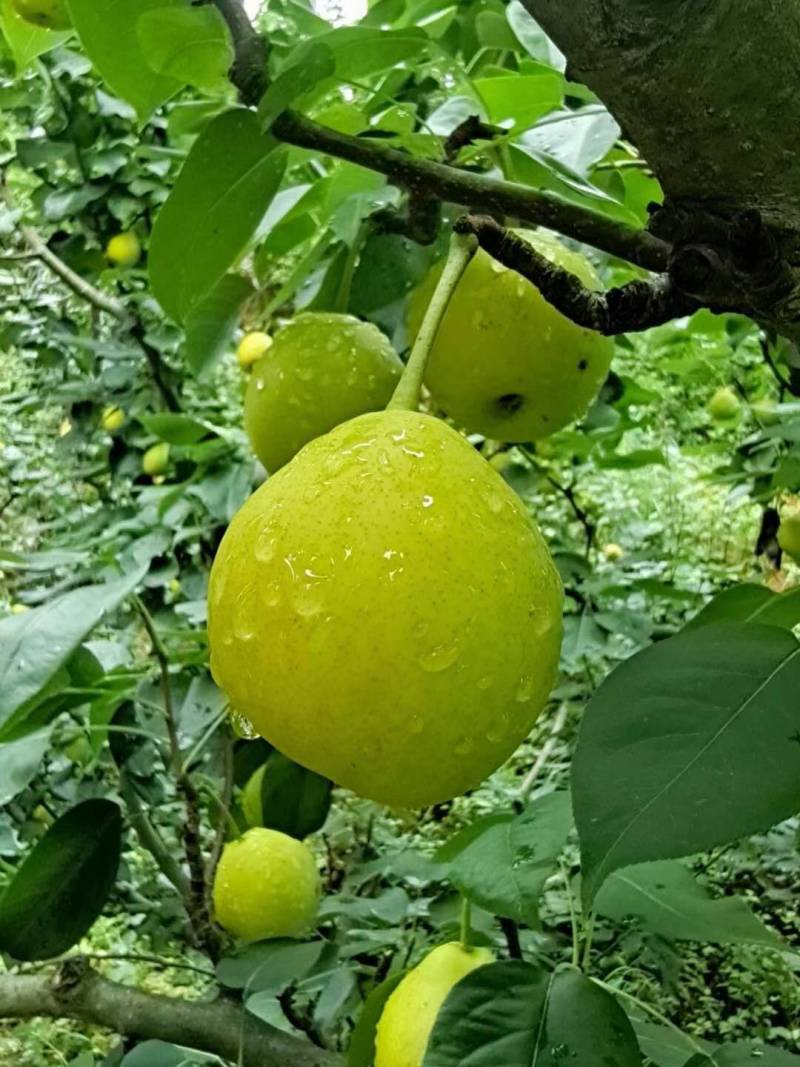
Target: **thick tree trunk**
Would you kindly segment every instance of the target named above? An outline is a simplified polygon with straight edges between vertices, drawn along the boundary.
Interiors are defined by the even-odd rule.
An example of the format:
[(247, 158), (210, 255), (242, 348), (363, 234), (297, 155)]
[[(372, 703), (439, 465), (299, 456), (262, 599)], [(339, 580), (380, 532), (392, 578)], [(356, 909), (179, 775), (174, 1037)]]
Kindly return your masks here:
[[(797, 131), (800, 126), (800, 96), (797, 92), (797, 59), (800, 46), (800, 0), (522, 0), (529, 11), (567, 56), (570, 76), (589, 85), (606, 104), (660, 179), (670, 208), (652, 227), (679, 246), (688, 242), (712, 252), (711, 273), (699, 265), (697, 256), (685, 263), (687, 290), (713, 305), (732, 306), (739, 300), (756, 315), (784, 327), (795, 324), (800, 314), (795, 272), (800, 264), (800, 153), (797, 149)], [(761, 260), (761, 268), (742, 263), (742, 248)], [(766, 233), (753, 228), (755, 217), (761, 217)], [(737, 230), (742, 212), (749, 222)], [(763, 263), (773, 260), (766, 273)]]

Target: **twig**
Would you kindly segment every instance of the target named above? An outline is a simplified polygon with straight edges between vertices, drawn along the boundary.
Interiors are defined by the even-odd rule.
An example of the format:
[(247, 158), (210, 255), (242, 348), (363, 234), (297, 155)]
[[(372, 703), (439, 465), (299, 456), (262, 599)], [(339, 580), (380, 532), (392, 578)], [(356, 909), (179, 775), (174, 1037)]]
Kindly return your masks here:
[(53, 252), (34, 229), (22, 225), (20, 231), (33, 256), (46, 265), (68, 288), (95, 308), (111, 315), (121, 323), (141, 348), (147, 360), (153, 380), (167, 409), (173, 411), (179, 410), (179, 404), (163, 373), (163, 363), (160, 353), (146, 340), (144, 325), (124, 303), (102, 292), (75, 272)]
[(562, 495), (569, 505), (575, 517), (583, 526), (586, 543), (586, 554), (588, 554), (594, 541), (596, 526), (589, 512), (581, 506), (577, 499), (577, 495), (573, 486), (565, 486), (546, 470), (537, 460), (536, 453), (524, 445), (517, 446), (540, 474)]
[(506, 135), (508, 131), (498, 126), (487, 124), (477, 115), (470, 115), (452, 130), (444, 142), (443, 151), (445, 161), (449, 163), (454, 161), (462, 149), (478, 140), (489, 140)]
[(239, 89), (243, 102), (250, 104), (257, 104), (267, 87), (267, 46), (253, 26), (240, 0), (210, 0), (223, 16), (229, 27), (235, 50), (235, 61), (230, 73), (231, 80)]
[(234, 768), (233, 750), (234, 739), (230, 734), (225, 738), (223, 752), (223, 786), (220, 801), (219, 821), (206, 869), (206, 877), (207, 909), (210, 915), (213, 911), (210, 896), (214, 877), (225, 843), (227, 830), (231, 817), (230, 812), (233, 790)]
[(183, 801), (186, 814), (182, 837), (190, 875), (190, 920), (197, 939), (212, 959), (217, 959), (220, 951), (220, 939), (213, 924), (207, 896), (206, 869), (200, 838), (200, 822), (199, 797), (193, 782), (184, 768), (178, 735), (169, 674), (169, 657), (151, 616), (140, 597), (134, 596), (134, 601), (151, 641), (154, 654), (159, 665), (163, 707), (171, 755), (171, 767), (179, 794)]
[(510, 959), (522, 960), (523, 959), (518, 926), (513, 920), (505, 917), (499, 917), (499, 923), (505, 938)]
[(296, 1029), (306, 1034), (311, 1042), (318, 1048), (324, 1049), (325, 1045), (312, 1020), (298, 1011), (294, 1003), (294, 995), (295, 989), (294, 985), (289, 985), (279, 994), (277, 998), (284, 1015), (288, 1022)]
[(640, 331), (691, 313), (701, 307), (700, 303), (679, 291), (668, 274), (659, 274), (647, 280), (637, 280), (605, 292), (588, 289), (576, 275), (548, 259), (522, 238), (499, 224), (488, 215), (467, 215), (456, 221), (455, 232), (475, 234), (483, 248), (494, 258), (535, 284), (546, 300), (579, 326), (610, 336), (631, 331)]
[(306, 1041), (285, 1033), (261, 1021), (231, 1000), (194, 1001), (145, 993), (101, 977), (85, 960), (71, 959), (51, 975), (0, 975), (0, 1018), (17, 1019), (41, 1017), (70, 1018), (104, 1027), (120, 1035), (143, 1039), (154, 1039), (211, 1053), (246, 1067), (343, 1067), (343, 1059), (337, 1054), (318, 1049)]
[(542, 770), (554, 749), (568, 716), (568, 702), (563, 702), (560, 707), (553, 721), (549, 735), (541, 749), (531, 769), (520, 787), (520, 799), (524, 801), (528, 798)]
[(660, 271), (666, 269), (670, 245), (649, 233), (597, 215), (560, 199), (549, 192), (459, 169), (440, 162), (415, 157), (373, 139), (357, 137), (331, 129), (293, 111), (284, 111), (272, 126), (272, 133), (282, 141), (344, 159), (385, 175), (394, 183), (419, 196), (430, 196), (501, 215), (510, 215), (530, 224), (542, 225), (651, 270)]
[(766, 334), (762, 334), (759, 339), (760, 346), (762, 354), (764, 360), (780, 387), (792, 395), (800, 395), (800, 390), (796, 389), (791, 381), (783, 375), (776, 363), (772, 355), (772, 347), (770, 339)]
[(171, 960), (167, 958), (145, 953), (81, 953), (80, 958), (96, 962), (109, 961), (125, 961), (151, 963), (166, 969), (176, 969), (196, 973), (211, 978), (215, 978), (215, 971), (177, 960)]
[(130, 823), (142, 847), (152, 855), (160, 870), (179, 893), (187, 908), (191, 901), (191, 889), (190, 884), (171, 852), (150, 820), (145, 810), (125, 768), (121, 767), (119, 771), (120, 792), (125, 803)]

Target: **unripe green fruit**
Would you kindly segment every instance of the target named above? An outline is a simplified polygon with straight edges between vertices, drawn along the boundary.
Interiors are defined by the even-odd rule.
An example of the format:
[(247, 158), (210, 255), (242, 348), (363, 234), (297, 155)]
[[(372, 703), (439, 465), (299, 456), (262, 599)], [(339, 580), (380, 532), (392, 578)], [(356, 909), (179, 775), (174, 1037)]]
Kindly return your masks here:
[(163, 475), (167, 470), (169, 465), (170, 447), (168, 443), (164, 442), (160, 442), (147, 449), (142, 458), (142, 468), (145, 474), (152, 476), (156, 476)]
[(126, 420), (125, 412), (119, 406), (109, 406), (104, 409), (101, 418), (101, 425), (104, 430), (110, 433), (114, 433), (120, 429), (124, 424)]
[(25, 21), (44, 29), (53, 30), (66, 30), (71, 28), (71, 21), (65, 0), (12, 0), (12, 5), (17, 14)]
[(249, 826), (253, 827), (263, 825), (262, 788), (263, 781), (266, 770), (266, 764), (262, 764), (250, 777), (244, 787), (241, 799), (241, 808)]
[[(533, 284), (479, 250), (469, 265), (452, 298), (432, 348), (424, 379), (435, 401), (462, 428), (501, 441), (528, 441), (549, 435), (583, 415), (606, 378), (613, 353), (613, 341), (595, 332), (575, 325), (548, 303)], [(525, 231), (521, 233), (543, 256), (573, 273), (592, 290), (601, 286), (588, 260), (545, 234)], [(415, 336), (441, 270), (438, 266), (413, 296), (409, 312), (409, 332)]]
[(302, 937), (313, 928), (319, 904), (321, 885), (317, 865), (313, 855), (306, 845), (280, 832), (256, 827), (225, 846), (215, 874), (213, 893), (215, 916), (221, 926), (236, 937), (248, 941), (282, 937)]
[(529, 731), (546, 700), (557, 670), (561, 637), (562, 585), (543, 539), (516, 494), (466, 440), (440, 420), (415, 412), (393, 410), (359, 416), (306, 446), (291, 463), (262, 485), (235, 516), (214, 559), (209, 588), (209, 632), (212, 673), (235, 707), (269, 741), (289, 758), (367, 797), (397, 806), (419, 807), (450, 798), (480, 783), (512, 753)]
[(740, 400), (734, 391), (729, 387), (719, 387), (708, 402), (708, 413), (714, 420), (723, 422), (733, 420), (738, 416), (740, 409)]
[(268, 353), (255, 368), (248, 386), (245, 402), (245, 425), (255, 453), (269, 472), (275, 472), (292, 458), (306, 443), (359, 414), (385, 408), (402, 373), (402, 364), (388, 340), (377, 327), (348, 315), (329, 313), (303, 313), (278, 332)]
[(605, 558), (610, 561), (619, 561), (625, 554), (623, 549), (618, 543), (609, 543), (604, 545), (602, 551)]
[(800, 506), (782, 511), (780, 525), (778, 533), (778, 542), (782, 550), (800, 564)]
[(119, 266), (128, 268), (136, 265), (141, 257), (142, 251), (140, 241), (134, 232), (123, 232), (111, 238), (106, 247), (106, 257), (113, 263)]
[(241, 367), (245, 368), (249, 367), (266, 354), (273, 344), (273, 339), (269, 334), (259, 331), (246, 333), (239, 344), (236, 351), (237, 359)]
[(377, 1027), (375, 1047), (375, 1067), (422, 1067), (426, 1049), (437, 1017), (448, 995), (456, 984), (473, 971), (495, 961), (492, 952), (484, 948), (467, 951), (458, 943), (449, 943), (436, 948), (400, 982), (387, 1001)]

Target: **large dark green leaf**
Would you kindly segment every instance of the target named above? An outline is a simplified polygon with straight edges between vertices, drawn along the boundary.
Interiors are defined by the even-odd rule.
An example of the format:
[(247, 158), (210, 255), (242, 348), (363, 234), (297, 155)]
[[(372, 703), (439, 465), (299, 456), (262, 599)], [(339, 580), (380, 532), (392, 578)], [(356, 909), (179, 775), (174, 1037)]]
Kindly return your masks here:
[(800, 587), (781, 594), (776, 593), (764, 586), (752, 584), (743, 584), (725, 590), (713, 598), (687, 625), (687, 629), (723, 622), (756, 623), (793, 629), (800, 621)]
[(228, 988), (246, 990), (247, 994), (266, 992), (273, 996), (290, 984), (297, 981), (313, 968), (320, 958), (326, 943), (320, 940), (301, 942), (284, 939), (276, 939), (246, 946), (233, 955), (224, 957), (217, 965), (216, 972), (220, 983)]
[(220, 89), (234, 60), (234, 52), (226, 22), (216, 7), (206, 4), (199, 7), (162, 7), (142, 13), (136, 25), (139, 41), (148, 64), (157, 74), (207, 90)]
[(667, 938), (723, 943), (753, 943), (775, 948), (783, 947), (781, 938), (762, 924), (743, 898), (735, 896), (713, 898), (682, 863), (671, 859), (631, 867), (611, 875), (603, 885), (595, 900), (595, 907), (599, 914), (618, 920), (633, 916), (648, 930)]
[[(449, 878), (462, 893), (475, 903), (496, 915), (531, 924), (536, 921), (539, 901), (545, 882), (554, 869), (572, 824), (571, 802), (568, 792), (555, 792), (533, 802), (519, 816), (507, 815), (500, 820), (493, 816), (488, 816), (488, 822), (476, 833), (470, 828), (463, 832), (468, 835), (465, 846), (457, 852), (451, 864)], [(458, 839), (451, 846), (457, 847)]]
[(19, 869), (0, 900), (0, 947), (16, 959), (25, 960), (49, 959), (66, 951), (80, 940), (101, 913), (115, 880), (120, 857), (122, 824), (121, 813), (117, 805), (105, 799), (91, 799), (78, 804), (57, 820), (37, 844)]
[(295, 763), (278, 751), (273, 751), (268, 758), (262, 782), (261, 793), (263, 825), (301, 839), (320, 829), (326, 820), (331, 802), (332, 783), (327, 779)]
[(211, 370), (227, 349), (239, 320), (242, 306), (255, 292), (249, 280), (238, 274), (231, 274), (223, 277), (201, 303), (195, 307), (187, 319), (184, 352), (188, 365), (198, 377), (202, 377)]
[(142, 572), (137, 572), (118, 580), (102, 585), (84, 587), (62, 595), (49, 602), (22, 615), (12, 615), (0, 620), (0, 741), (15, 736), (46, 686), (98, 622), (132, 592), (142, 577)]
[(279, 186), (286, 164), (286, 150), (272, 138), (261, 133), (255, 113), (237, 107), (220, 115), (203, 130), (196, 142), (169, 197), (158, 215), (152, 234), (149, 257), (150, 278), (154, 294), (167, 312), (181, 323), (212, 290), (245, 249)]
[(591, 900), (609, 873), (634, 863), (691, 854), (770, 827), (800, 809), (800, 646), (789, 632), (773, 627), (731, 624), (704, 627), (662, 642), (636, 655), (611, 674), (586, 707), (573, 766), (573, 802), (581, 844), (585, 898)]
[(181, 88), (182, 80), (172, 77), (155, 73), (149, 65), (137, 32), (140, 17), (152, 10), (183, 6), (183, 0), (130, 0), (105, 5), (101, 14), (98, 10), (97, 0), (68, 0), (69, 9), (83, 48), (97, 71), (114, 92), (133, 106), (141, 122), (145, 122), (157, 108)]
[(614, 998), (572, 968), (548, 974), (524, 962), (511, 961), (478, 968), (456, 985), (448, 997), (436, 1020), (422, 1067), (498, 1067), (562, 1067), (567, 1062), (585, 1067), (640, 1067), (642, 1059), (630, 1022)]

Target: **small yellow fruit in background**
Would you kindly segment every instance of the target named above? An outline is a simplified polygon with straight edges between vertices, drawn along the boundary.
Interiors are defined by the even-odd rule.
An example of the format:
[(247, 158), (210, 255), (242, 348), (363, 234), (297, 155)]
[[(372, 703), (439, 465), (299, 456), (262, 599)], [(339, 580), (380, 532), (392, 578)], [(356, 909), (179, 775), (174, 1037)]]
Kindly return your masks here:
[(225, 846), (214, 878), (213, 895), (216, 921), (225, 929), (239, 939), (250, 941), (282, 937), (302, 937), (313, 928), (322, 890), (315, 857), (304, 843), (277, 831), (256, 827)]
[(241, 808), (249, 826), (254, 827), (263, 825), (263, 813), (261, 795), (263, 781), (266, 768), (265, 763), (252, 774), (243, 788), (241, 800)]
[(782, 550), (800, 564), (800, 505), (791, 505), (781, 510), (781, 520), (778, 535), (778, 542)]
[(160, 442), (147, 449), (142, 458), (142, 468), (144, 473), (153, 477), (163, 475), (167, 470), (169, 465), (170, 447), (168, 443), (164, 442)]
[(10, 610), (11, 614), (16, 615), (20, 615), (26, 613), (30, 610), (30, 606), (20, 603), (15, 603), (11, 605)]
[(255, 367), (248, 386), (245, 402), (245, 425), (254, 451), (267, 470), (272, 474), (285, 464), (308, 442), (354, 416), (385, 408), (399, 379), (403, 365), (388, 340), (376, 326), (342, 313), (301, 313), (277, 333), (268, 355)]
[(527, 734), (546, 701), (556, 675), (562, 632), (562, 585), (545, 542), (518, 496), (463, 437), (438, 418), (416, 412), (391, 410), (359, 416), (307, 445), (292, 461), (258, 489), (234, 517), (214, 560), (209, 587), (209, 635), (212, 673), (235, 707), (265, 738), (289, 758), (366, 797), (396, 806), (420, 807), (448, 799), (476, 786), (510, 756)]
[(118, 431), (124, 424), (126, 420), (126, 415), (122, 408), (115, 406), (109, 406), (104, 409), (101, 418), (101, 425), (104, 430), (110, 433)]
[(168, 583), (168, 590), (173, 596), (177, 596), (181, 591), (181, 584), (178, 578), (173, 577)]
[(142, 250), (140, 242), (135, 233), (129, 231), (118, 234), (110, 239), (106, 248), (106, 258), (117, 266), (128, 268), (134, 266), (140, 261)]
[[(434, 400), (462, 428), (504, 442), (530, 441), (550, 434), (583, 416), (606, 378), (613, 353), (613, 340), (576, 325), (549, 304), (533, 284), (498, 262), (481, 249), (474, 257), (456, 289), (432, 347), (425, 378)], [(571, 272), (592, 290), (602, 287), (588, 259), (562, 245), (555, 237), (539, 232), (523, 231), (519, 234), (546, 258)], [(442, 268), (437, 266), (413, 296), (409, 307), (409, 331), (415, 336)]]
[(237, 359), (241, 367), (246, 368), (251, 366), (265, 354), (271, 347), (273, 343), (272, 337), (265, 332), (255, 331), (246, 334), (239, 343), (236, 352)]
[(623, 549), (618, 543), (609, 543), (603, 546), (602, 552), (605, 558), (610, 561), (616, 561), (621, 559), (625, 554)]
[(400, 982), (387, 1001), (377, 1027), (375, 1047), (375, 1067), (422, 1067), (426, 1049), (437, 1017), (448, 995), (456, 984), (474, 970), (494, 962), (494, 954), (486, 948), (477, 948), (467, 951), (459, 943), (448, 943), (435, 949)]
[(65, 0), (12, 0), (12, 5), (17, 14), (26, 21), (43, 29), (54, 30), (66, 30), (72, 27), (71, 21)]
[(719, 387), (709, 401), (707, 410), (710, 416), (716, 421), (724, 422), (733, 420), (738, 416), (740, 409), (740, 401), (734, 390), (729, 387)]

